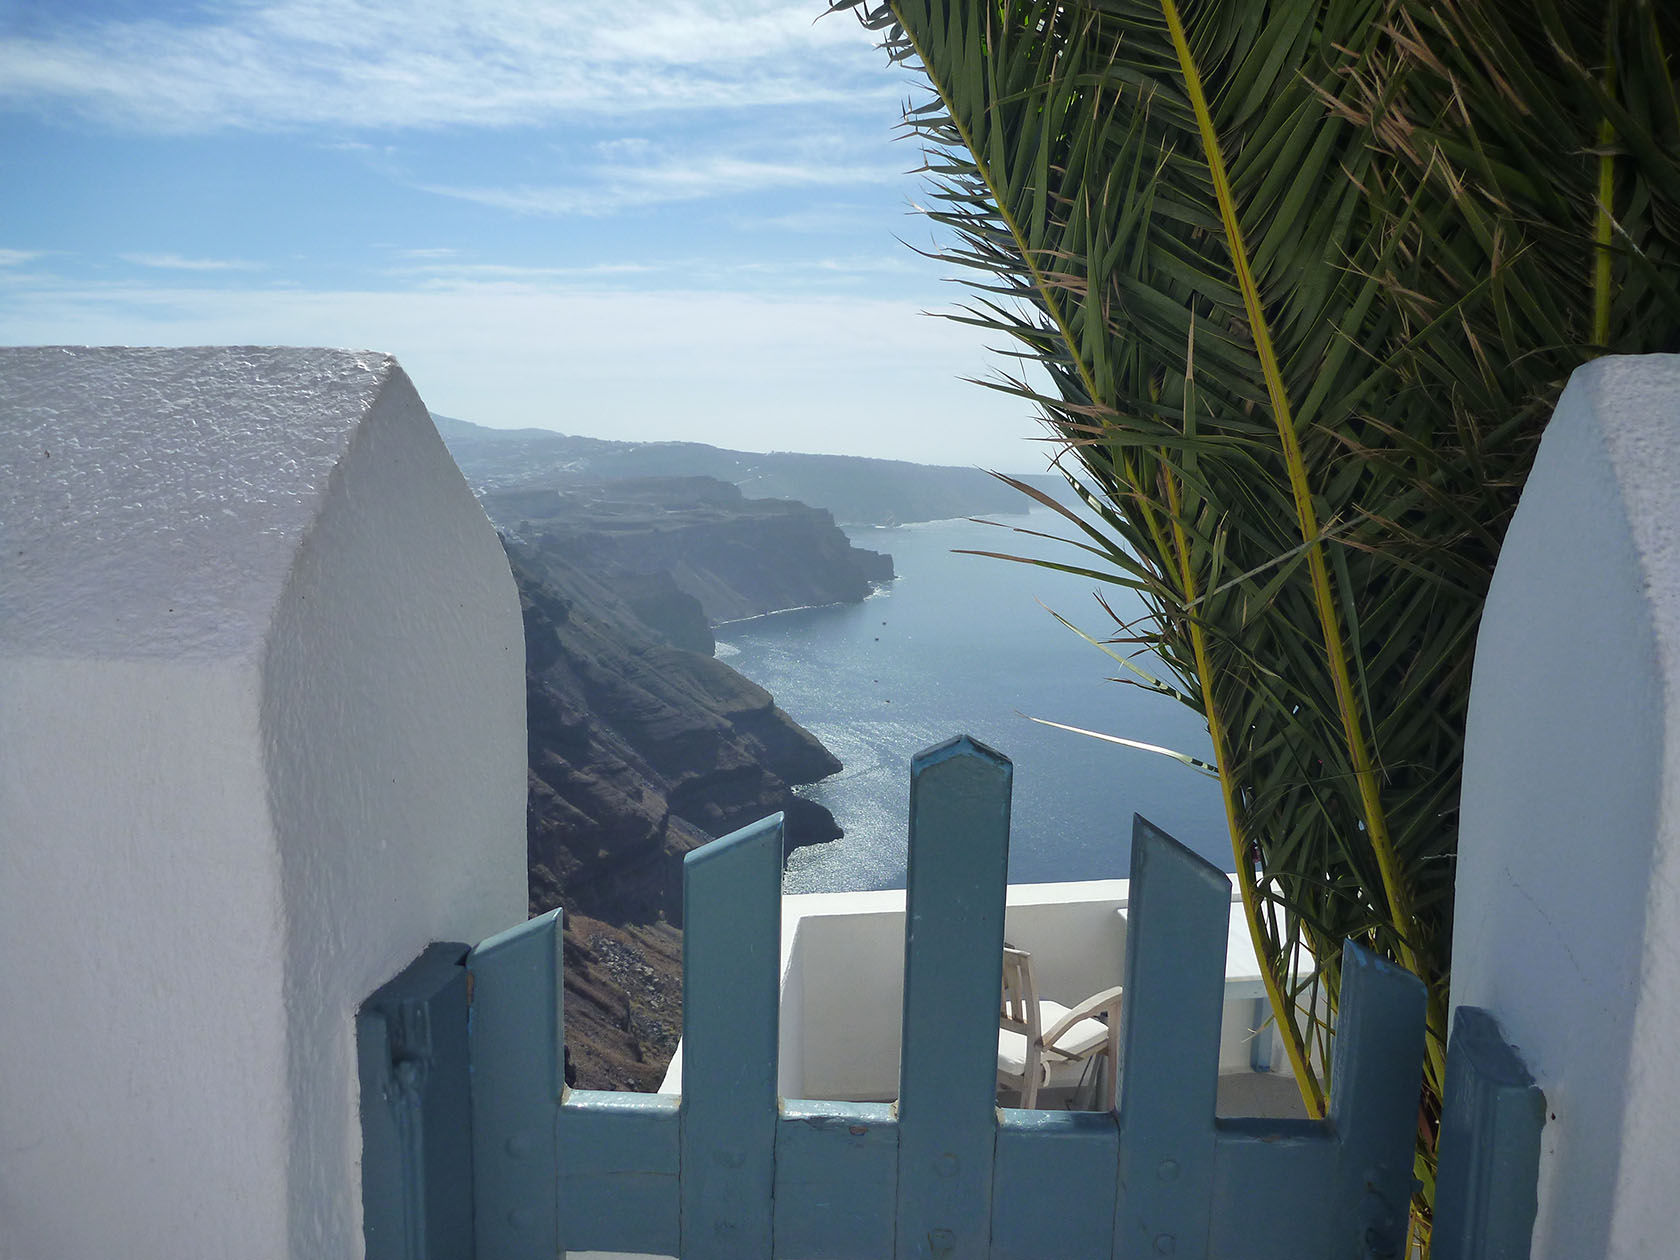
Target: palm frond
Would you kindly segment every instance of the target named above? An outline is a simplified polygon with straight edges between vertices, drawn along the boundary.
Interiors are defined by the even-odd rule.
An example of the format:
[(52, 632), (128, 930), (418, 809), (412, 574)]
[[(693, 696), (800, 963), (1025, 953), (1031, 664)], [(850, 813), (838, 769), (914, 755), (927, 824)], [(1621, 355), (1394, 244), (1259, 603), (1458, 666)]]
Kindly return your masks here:
[(1602, 349), (1673, 349), (1680, 323), (1680, 107), (1669, 49), (1680, 47), (1680, 9), (1651, 0), (1453, 0), (840, 0), (880, 36), (891, 60), (922, 72), (934, 94), (905, 113), (934, 189), (928, 213), (952, 238), (946, 256), (981, 276), (962, 319), (1015, 339), (1021, 375), (991, 383), (1030, 400), (1066, 451), (1059, 464), (1093, 519), (1064, 513), (1119, 583), (1144, 590), (1150, 626), (1124, 632), (1155, 651), (1210, 726), (1247, 922), (1268, 971), (1272, 1006), (1308, 1107), (1322, 1115), (1342, 940), (1359, 939), (1416, 971), (1430, 988), (1430, 1040), (1419, 1174), (1432, 1179), (1432, 1105), (1442, 1080), (1458, 792), (1471, 650), (1496, 554), (1553, 401), (1572, 367)]

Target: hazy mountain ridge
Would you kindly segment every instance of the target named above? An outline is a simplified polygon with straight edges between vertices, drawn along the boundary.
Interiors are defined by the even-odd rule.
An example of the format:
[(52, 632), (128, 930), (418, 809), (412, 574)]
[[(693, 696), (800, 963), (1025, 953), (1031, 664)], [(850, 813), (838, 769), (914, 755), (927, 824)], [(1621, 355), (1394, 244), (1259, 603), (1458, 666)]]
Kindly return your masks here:
[[(602, 577), (646, 619), (682, 646), (710, 653), (713, 644), (707, 625), (789, 608), (861, 601), (876, 583), (893, 579), (891, 556), (855, 547), (827, 511), (787, 500), (747, 499), (737, 487), (705, 476), (577, 481), (559, 489), (529, 489), (482, 493), (479, 497), (492, 521), (519, 542), (539, 553), (560, 555)], [(691, 602), (704, 617), (700, 626), (689, 626)]]
[[(825, 509), (841, 524), (891, 525), (966, 516), (1022, 513), (1028, 508), (1026, 497), (980, 469), (851, 456), (782, 452), (760, 453), (731, 450), (694, 442), (634, 442), (570, 436), (540, 429), (498, 430), (435, 414), (433, 420), (474, 490), (482, 494), (528, 488), (557, 488), (579, 480), (616, 480), (625, 478), (707, 476), (739, 487), (748, 498), (787, 499)], [(1047, 486), (1060, 483), (1060, 478), (1036, 475), (1025, 479)]]

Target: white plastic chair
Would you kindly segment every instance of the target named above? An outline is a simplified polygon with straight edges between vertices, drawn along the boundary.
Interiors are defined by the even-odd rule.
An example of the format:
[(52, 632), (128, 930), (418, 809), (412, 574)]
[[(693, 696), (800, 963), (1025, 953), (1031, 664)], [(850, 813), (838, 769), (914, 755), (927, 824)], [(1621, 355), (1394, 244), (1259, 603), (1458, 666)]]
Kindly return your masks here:
[(1099, 1108), (1113, 1107), (1119, 1048), (1121, 985), (1106, 989), (1069, 1008), (1038, 995), (1029, 952), (1005, 945), (1003, 952), (1003, 977), (998, 1046), (998, 1081), (1019, 1091), (1022, 1108), (1034, 1108), (1039, 1090), (1049, 1083), (1054, 1069), (1067, 1064), (1084, 1064), (1097, 1055), (1107, 1056), (1100, 1079)]

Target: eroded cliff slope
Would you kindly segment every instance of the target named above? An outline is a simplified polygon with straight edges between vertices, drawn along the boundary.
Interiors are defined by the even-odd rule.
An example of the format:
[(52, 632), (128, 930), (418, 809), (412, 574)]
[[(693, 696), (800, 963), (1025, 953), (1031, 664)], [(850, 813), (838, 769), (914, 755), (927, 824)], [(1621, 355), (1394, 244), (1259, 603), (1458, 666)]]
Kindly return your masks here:
[(527, 647), (528, 865), (531, 913), (565, 906), (567, 1043), (581, 1087), (656, 1089), (681, 1032), (681, 859), (689, 850), (772, 813), (784, 813), (788, 847), (839, 837), (833, 817), (791, 791), (840, 770), (840, 763), (757, 686), (714, 658), (712, 624), (790, 607), (857, 601), (893, 574), (890, 556), (854, 548), (828, 512), (791, 501), (747, 499), (734, 485), (701, 476), (596, 480), (575, 471), (556, 484), (479, 494), (503, 538), (522, 597)]
[(681, 858), (689, 850), (767, 815), (783, 811), (789, 845), (833, 839), (840, 831), (826, 810), (797, 798), (790, 789), (840, 770), (840, 764), (818, 741), (777, 707), (769, 694), (712, 657), (676, 645), (621, 595), (614, 580), (552, 545), (537, 549), (509, 541), (506, 548), (521, 595), (527, 643), (527, 721), (529, 748), (528, 861), (531, 914), (565, 906), (567, 1042), (580, 1085), (591, 1088), (656, 1089), (680, 1034)]
[(555, 904), (619, 922), (680, 919), (680, 856), (701, 843), (779, 810), (788, 815), (789, 846), (834, 838), (839, 832), (828, 812), (793, 796), (791, 786), (816, 781), (842, 768), (817, 740), (773, 704), (770, 694), (711, 657), (672, 645), (642, 622), (608, 585), (553, 551), (538, 552), (509, 542), (508, 553), (521, 591), (527, 638), (527, 715), (531, 779), (529, 852), (533, 911)]

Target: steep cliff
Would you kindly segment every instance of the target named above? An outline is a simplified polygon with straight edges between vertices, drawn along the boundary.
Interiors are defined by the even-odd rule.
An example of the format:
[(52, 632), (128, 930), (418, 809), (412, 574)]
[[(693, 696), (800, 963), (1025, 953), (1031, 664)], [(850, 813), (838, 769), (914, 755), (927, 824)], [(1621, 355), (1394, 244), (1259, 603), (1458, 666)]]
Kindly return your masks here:
[(707, 840), (774, 812), (786, 812), (789, 846), (834, 838), (840, 832), (827, 812), (792, 795), (791, 785), (813, 782), (842, 768), (818, 741), (774, 705), (771, 695), (715, 659), (664, 642), (607, 584), (561, 555), (508, 543), (509, 556), (522, 595), (527, 639), (527, 709), (531, 786), (528, 836), (533, 910), (562, 902), (572, 910), (616, 921), (680, 921), (680, 855)]
[(682, 616), (651, 584), (667, 582), (694, 600), (713, 624), (786, 608), (858, 601), (867, 596), (874, 582), (892, 579), (891, 556), (854, 547), (829, 512), (786, 500), (746, 498), (737, 487), (706, 477), (664, 477), (570, 484), (564, 488), (487, 493), (481, 499), (492, 520), (539, 554), (572, 557), (617, 585), (620, 594), (654, 620), (669, 618), (678, 630), (673, 640), (698, 648), (699, 633), (679, 626)]
[[(612, 579), (554, 549), (506, 544), (520, 591), (527, 633), (528, 863), (531, 914), (564, 904), (567, 1041), (580, 1086), (592, 1088), (656, 1089), (681, 1030), (681, 857), (706, 841), (779, 810), (785, 814), (789, 846), (836, 838), (840, 831), (826, 810), (793, 796), (791, 785), (815, 781), (840, 769), (840, 763), (772, 702), (771, 695), (709, 656), (674, 645), (669, 634), (644, 620)], [(678, 624), (675, 637), (694, 631)], [(655, 601), (661, 616), (670, 602)]]
[(841, 832), (827, 811), (792, 794), (792, 785), (814, 782), (842, 768), (817, 740), (775, 706), (770, 694), (713, 658), (712, 623), (787, 607), (861, 600), (892, 573), (890, 557), (854, 548), (828, 513), (793, 502), (748, 500), (732, 485), (702, 477), (570, 482), (564, 487), (480, 495), (499, 528), (521, 593), (526, 631), (528, 759), (528, 869), (531, 913), (565, 906), (568, 1047), (580, 1086), (656, 1089), (681, 1030), (681, 857), (706, 841), (780, 810), (789, 847), (836, 838)]

